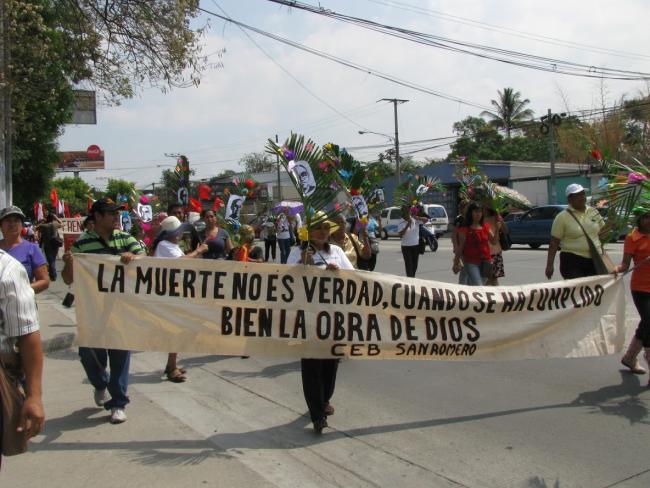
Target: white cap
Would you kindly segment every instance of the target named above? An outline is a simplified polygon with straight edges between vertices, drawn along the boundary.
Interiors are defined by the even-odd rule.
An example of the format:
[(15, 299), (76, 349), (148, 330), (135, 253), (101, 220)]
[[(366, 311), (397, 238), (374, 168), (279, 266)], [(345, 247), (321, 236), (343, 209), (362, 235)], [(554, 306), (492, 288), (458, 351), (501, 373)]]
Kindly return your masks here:
[(567, 197), (574, 194), (580, 193), (586, 191), (586, 189), (581, 185), (576, 183), (572, 183), (566, 187), (566, 195)]

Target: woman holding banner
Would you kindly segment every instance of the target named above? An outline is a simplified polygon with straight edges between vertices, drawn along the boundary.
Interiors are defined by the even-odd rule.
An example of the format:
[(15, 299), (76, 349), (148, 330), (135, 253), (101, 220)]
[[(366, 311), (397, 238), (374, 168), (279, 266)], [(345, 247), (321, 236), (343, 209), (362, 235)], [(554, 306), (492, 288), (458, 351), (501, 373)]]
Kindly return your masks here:
[(454, 274), (458, 274), (463, 266), (467, 276), (467, 285), (472, 286), (484, 286), (489, 278), (493, 277), (493, 267), (489, 244), (497, 242), (498, 238), (490, 228), (483, 220), (483, 207), (472, 201), (467, 208), (464, 220), (464, 225), (458, 229), (458, 241), (455, 249), (453, 267)]
[[(326, 416), (334, 414), (334, 408), (329, 402), (334, 393), (338, 364), (338, 359), (324, 359), (302, 358), (301, 363), (302, 381), (303, 391), (315, 432), (319, 434), (328, 426)], [(308, 241), (292, 248), (287, 260), (287, 264), (298, 264), (315, 265), (328, 270), (346, 269), (353, 270), (354, 268), (343, 250), (338, 245), (328, 243), (331, 230), (336, 230), (337, 226), (332, 222), (324, 220), (325, 216), (322, 212), (317, 212), (314, 222), (309, 230)]]
[[(184, 254), (179, 245), (181, 239), (184, 232), (188, 231), (191, 224), (187, 223), (183, 224), (176, 216), (169, 216), (162, 221), (160, 225), (160, 231), (153, 244), (152, 248), (154, 252), (153, 256), (161, 258), (196, 258), (200, 257), (208, 251), (208, 245), (204, 243), (199, 244), (195, 250), (188, 254)], [(177, 353), (169, 353), (167, 363), (165, 369), (165, 374), (168, 380), (175, 383), (183, 382), (186, 380), (185, 371), (177, 367)]]
[(202, 236), (202, 242), (207, 245), (207, 250), (201, 254), (204, 259), (226, 259), (233, 248), (229, 233), (223, 228), (217, 225), (217, 218), (213, 210), (204, 210), (201, 216), (205, 224), (204, 236)]
[[(634, 212), (637, 217), (636, 227), (626, 238), (624, 244), (624, 252), (622, 263), (615, 269), (615, 273), (626, 272), (629, 268), (632, 260), (634, 260), (635, 267), (632, 273), (630, 287), (633, 300), (641, 319), (630, 344), (620, 363), (636, 374), (643, 374), (647, 371), (638, 364), (637, 356), (644, 347), (646, 359), (650, 365), (650, 204), (635, 208)], [(650, 380), (647, 385), (650, 387)]]

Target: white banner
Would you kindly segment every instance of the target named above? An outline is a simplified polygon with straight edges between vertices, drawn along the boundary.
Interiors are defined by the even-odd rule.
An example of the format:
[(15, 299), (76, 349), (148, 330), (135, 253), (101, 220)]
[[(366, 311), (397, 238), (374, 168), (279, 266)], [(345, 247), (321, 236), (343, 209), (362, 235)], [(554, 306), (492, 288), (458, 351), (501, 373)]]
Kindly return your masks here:
[(516, 359), (604, 355), (620, 351), (625, 337), (623, 280), (605, 276), (519, 286), (473, 287), (360, 271), (329, 271), (314, 267), (193, 259), (139, 258), (125, 266), (115, 256), (75, 255), (74, 289), (80, 344), (84, 346), (150, 351), (321, 358), (344, 357), (363, 359)]

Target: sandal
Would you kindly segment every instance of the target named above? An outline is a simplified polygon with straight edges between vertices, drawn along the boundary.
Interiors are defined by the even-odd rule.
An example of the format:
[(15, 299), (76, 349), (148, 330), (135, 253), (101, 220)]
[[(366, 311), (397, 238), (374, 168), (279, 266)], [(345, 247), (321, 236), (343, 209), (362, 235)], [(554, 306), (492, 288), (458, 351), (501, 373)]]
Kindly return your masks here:
[(175, 383), (179, 383), (183, 382), (187, 379), (186, 378), (178, 367), (170, 370), (166, 371), (166, 375), (168, 380)]
[[(186, 369), (182, 367), (179, 367), (175, 369), (178, 369), (183, 375), (187, 373), (187, 371)], [(164, 373), (165, 375), (169, 373), (173, 368), (166, 367), (164, 371)]]

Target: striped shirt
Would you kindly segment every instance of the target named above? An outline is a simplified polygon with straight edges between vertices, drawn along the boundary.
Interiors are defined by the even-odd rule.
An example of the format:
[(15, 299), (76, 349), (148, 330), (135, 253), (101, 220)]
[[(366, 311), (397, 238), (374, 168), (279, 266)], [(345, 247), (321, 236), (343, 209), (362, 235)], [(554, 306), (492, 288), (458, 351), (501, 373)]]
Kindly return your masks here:
[(105, 254), (120, 255), (126, 252), (130, 252), (134, 254), (143, 254), (144, 251), (140, 244), (134, 237), (127, 233), (119, 230), (114, 230), (108, 242), (107, 242), (93, 230), (83, 233), (71, 247), (71, 253)]
[(39, 330), (39, 322), (34, 291), (30, 285), (25, 268), (16, 260), (4, 251), (0, 249), (0, 352), (6, 353), (14, 351), (17, 337), (23, 336)]

